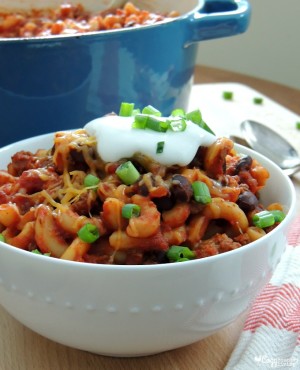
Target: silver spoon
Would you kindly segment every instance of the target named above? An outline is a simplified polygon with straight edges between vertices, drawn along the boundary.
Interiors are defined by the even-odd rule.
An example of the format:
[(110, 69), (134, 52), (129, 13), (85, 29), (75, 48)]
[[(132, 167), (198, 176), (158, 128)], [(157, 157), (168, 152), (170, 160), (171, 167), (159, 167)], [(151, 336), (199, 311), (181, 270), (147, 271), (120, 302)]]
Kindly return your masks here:
[(232, 140), (242, 145), (247, 146), (264, 155), (270, 159), (283, 169), (284, 172), (290, 177), (300, 170), (300, 157), (294, 147), (280, 135), (263, 124), (251, 120), (247, 120), (241, 123), (241, 129), (244, 139), (236, 136), (231, 136)]

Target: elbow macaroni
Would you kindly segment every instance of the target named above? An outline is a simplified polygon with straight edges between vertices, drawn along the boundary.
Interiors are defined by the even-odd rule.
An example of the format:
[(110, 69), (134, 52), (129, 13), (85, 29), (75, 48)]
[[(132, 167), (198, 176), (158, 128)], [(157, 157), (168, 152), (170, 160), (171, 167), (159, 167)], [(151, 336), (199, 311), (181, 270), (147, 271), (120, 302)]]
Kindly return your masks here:
[[(250, 167), (237, 173), (238, 156), (233, 149), (233, 143), (228, 139), (222, 138), (202, 152), (203, 158), (197, 158), (197, 163), (204, 163), (200, 168), (192, 165), (183, 167), (175, 166), (167, 168), (142, 155), (136, 154), (131, 160), (138, 164), (141, 174), (140, 179), (132, 185), (124, 185), (114, 171), (124, 160), (113, 163), (105, 163), (97, 156), (95, 139), (82, 130), (72, 132), (56, 133), (54, 141), (54, 146), (51, 151), (41, 150), (36, 153), (20, 152), (15, 154), (7, 170), (0, 171), (0, 230), (7, 243), (15, 247), (31, 251), (36, 249), (53, 257), (82, 262), (105, 263), (161, 263), (161, 256), (173, 245), (184, 245), (195, 251), (198, 259), (207, 255), (224, 251), (224, 245), (230, 245), (229, 250), (260, 238), (269, 231), (252, 226), (250, 215), (265, 208), (258, 202), (249, 212), (245, 212), (238, 204), (239, 196), (247, 190), (256, 195), (265, 184), (269, 175), (267, 170), (254, 159)], [(195, 181), (202, 181), (208, 186), (212, 199), (208, 204), (197, 203), (193, 198), (183, 201), (172, 189), (172, 178), (174, 174), (184, 177), (190, 185)], [(100, 235), (99, 239), (92, 243), (82, 242), (77, 233), (87, 223), (97, 226)], [(127, 202), (139, 206), (140, 212), (138, 216), (127, 219), (122, 216), (122, 208)], [(87, 173), (99, 177), (100, 181), (96, 187), (84, 187), (84, 179)], [(280, 209), (280, 204), (269, 205), (269, 209)], [(25, 164), (24, 158), (30, 159), (30, 166)], [(226, 243), (222, 243), (226, 236)]]

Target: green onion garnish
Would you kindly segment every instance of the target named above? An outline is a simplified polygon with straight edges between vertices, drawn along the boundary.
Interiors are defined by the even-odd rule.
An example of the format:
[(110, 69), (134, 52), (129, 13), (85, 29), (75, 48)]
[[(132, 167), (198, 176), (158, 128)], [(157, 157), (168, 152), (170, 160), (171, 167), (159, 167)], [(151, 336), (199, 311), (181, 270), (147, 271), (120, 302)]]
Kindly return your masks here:
[(274, 216), (275, 222), (279, 222), (279, 223), (283, 221), (285, 217), (285, 216), (284, 212), (283, 212), (279, 210), (270, 210), (272, 211), (268, 211)]
[(145, 129), (147, 124), (148, 118), (148, 116), (143, 114), (137, 113), (134, 118), (134, 121), (132, 125), (133, 128), (141, 129)]
[(190, 260), (191, 259), (185, 258), (180, 258), (175, 262), (185, 262)]
[(187, 247), (181, 246), (176, 246), (174, 245), (170, 247), (170, 248), (166, 253), (167, 258), (171, 261), (174, 262), (181, 262), (189, 260), (194, 259), (196, 256), (195, 252), (191, 250)]
[(162, 116), (161, 112), (157, 109), (150, 105), (147, 106), (142, 109), (142, 114), (152, 115), (155, 116), (160, 117)]
[(5, 242), (6, 241), (4, 236), (1, 232), (0, 235), (0, 240), (1, 242)]
[(122, 208), (122, 217), (129, 219), (133, 217), (138, 217), (140, 214), (140, 210), (141, 210), (140, 206), (139, 206), (135, 204), (125, 204)]
[(84, 186), (87, 187), (95, 187), (99, 184), (100, 180), (98, 177), (91, 174), (88, 174), (84, 179)]
[(206, 123), (202, 120), (200, 124), (199, 125), (199, 126), (208, 132), (214, 135), (215, 135), (215, 134)]
[(116, 169), (116, 173), (125, 185), (131, 185), (133, 184), (139, 179), (140, 175), (140, 174), (131, 161), (126, 161), (128, 162), (123, 163)]
[(194, 198), (198, 203), (205, 204), (211, 203), (212, 199), (211, 198), (210, 192), (208, 186), (203, 182), (199, 181), (195, 181), (192, 185), (193, 192)]
[(132, 116), (133, 111), (134, 107), (134, 103), (132, 103), (122, 102), (120, 108), (119, 112), (119, 116), (127, 117)]
[(198, 109), (193, 111), (192, 111), (186, 114), (186, 118), (194, 123), (199, 125), (201, 123), (202, 119), (202, 115), (200, 110)]
[(96, 241), (100, 236), (99, 230), (98, 229), (95, 225), (88, 223), (87, 223), (79, 230), (77, 234), (79, 238), (83, 241), (87, 243), (92, 243)]
[(253, 215), (252, 220), (254, 225), (260, 228), (264, 228), (269, 227), (275, 224), (275, 223), (279, 223), (282, 222), (285, 217), (285, 213), (279, 210), (275, 210), (267, 211), (269, 210), (265, 210), (260, 212)]
[(258, 227), (263, 229), (264, 228), (274, 225), (275, 221), (275, 217), (274, 216), (271, 212), (265, 210), (263, 211), (262, 211), (253, 215), (252, 219), (254, 226)]
[(300, 121), (296, 122), (296, 129), (299, 130), (300, 130)]
[(132, 116), (136, 116), (134, 115), (141, 113), (140, 109), (138, 107), (137, 109), (133, 109), (132, 114)]
[(169, 124), (168, 122), (160, 118), (160, 117), (143, 114), (138, 114), (134, 117), (134, 121), (132, 127), (134, 128), (143, 129), (147, 128), (158, 132), (166, 132), (168, 128)]
[(232, 100), (233, 98), (233, 92), (231, 91), (224, 91), (223, 94), (223, 98), (226, 100)]
[(35, 249), (30, 252), (32, 253), (42, 255), (50, 257), (51, 255), (51, 253), (42, 253), (37, 249)]
[(255, 97), (253, 100), (253, 103), (259, 105), (261, 105), (263, 102), (263, 98), (259, 97)]
[(181, 132), (185, 130), (187, 126), (186, 119), (196, 124), (211, 134), (215, 135), (213, 131), (209, 127), (202, 119), (202, 115), (199, 109), (187, 113), (182, 109), (178, 108), (173, 110), (170, 117), (166, 118), (161, 117), (161, 112), (149, 104), (148, 106), (144, 107), (141, 114), (138, 110), (130, 115), (134, 116), (132, 127), (138, 129), (148, 129), (159, 132), (165, 132), (169, 130), (176, 132)]
[(166, 142), (162, 141), (157, 143), (156, 154), (161, 154), (163, 152), (165, 143)]
[(179, 108), (176, 108), (178, 109), (174, 109), (171, 113), (171, 116), (179, 117), (183, 117), (183, 119), (186, 115), (185, 111), (183, 109)]
[(186, 118), (199, 126), (203, 129), (212, 134), (215, 135), (215, 134), (205, 122), (203, 121), (202, 116), (202, 115), (199, 109), (197, 109), (186, 114)]
[(162, 132), (166, 132), (168, 128), (169, 125), (168, 122), (159, 118), (157, 118), (153, 116), (148, 116), (148, 121), (147, 119), (146, 127), (154, 131)]
[(180, 132), (185, 131), (185, 130), (187, 126), (185, 119), (181, 118), (183, 119), (176, 120), (172, 120), (169, 122), (169, 126), (172, 131), (176, 132)]

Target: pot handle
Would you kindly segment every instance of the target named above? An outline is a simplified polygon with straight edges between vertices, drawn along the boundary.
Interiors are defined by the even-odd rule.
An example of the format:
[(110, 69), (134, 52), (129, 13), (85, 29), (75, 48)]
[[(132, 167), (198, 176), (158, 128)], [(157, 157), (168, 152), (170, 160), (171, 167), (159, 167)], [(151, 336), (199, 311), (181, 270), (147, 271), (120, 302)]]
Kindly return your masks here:
[(203, 5), (201, 1), (201, 7), (189, 17), (187, 22), (189, 26), (188, 39), (184, 46), (186, 46), (192, 43), (200, 41), (230, 36), (245, 32), (247, 29), (249, 24), (251, 12), (251, 6), (247, 0), (205, 0)]

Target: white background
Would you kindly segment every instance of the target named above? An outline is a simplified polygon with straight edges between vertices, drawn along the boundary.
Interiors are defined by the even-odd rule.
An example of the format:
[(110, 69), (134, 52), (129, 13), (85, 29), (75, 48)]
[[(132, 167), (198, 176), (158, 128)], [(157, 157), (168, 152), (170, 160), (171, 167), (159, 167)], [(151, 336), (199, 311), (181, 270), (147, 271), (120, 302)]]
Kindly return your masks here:
[(244, 34), (226, 38), (200, 42), (198, 51), (197, 64), (230, 70), (288, 85), (292, 87), (300, 89), (300, 0), (249, 0), (252, 7), (252, 15), (249, 28)]

